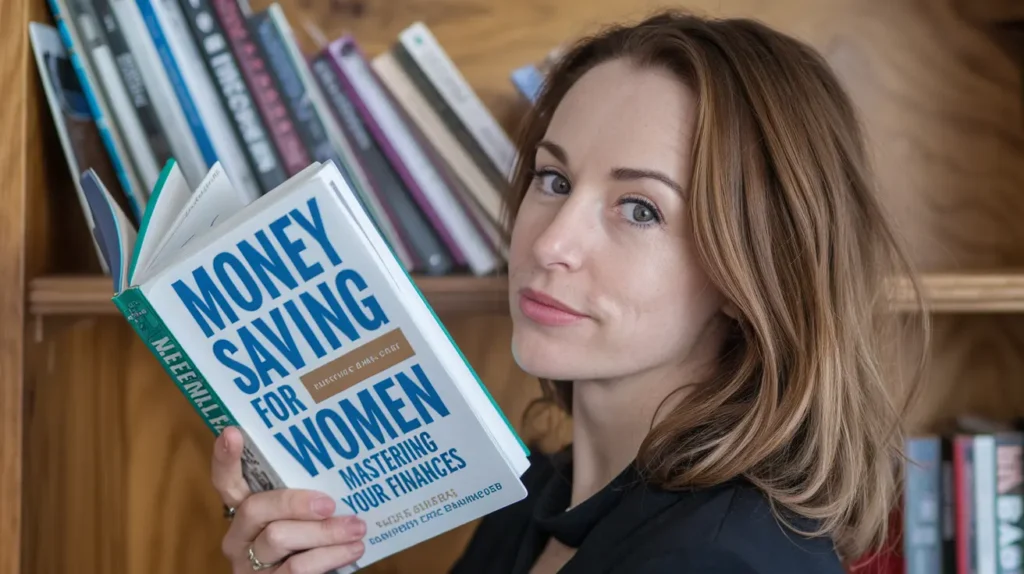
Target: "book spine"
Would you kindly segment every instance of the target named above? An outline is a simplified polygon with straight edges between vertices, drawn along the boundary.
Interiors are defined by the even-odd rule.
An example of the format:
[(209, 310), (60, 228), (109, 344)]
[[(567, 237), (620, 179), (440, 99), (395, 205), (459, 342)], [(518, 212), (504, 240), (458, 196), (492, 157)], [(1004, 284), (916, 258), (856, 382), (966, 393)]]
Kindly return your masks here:
[(181, 70), (186, 86), (193, 96), (198, 110), (219, 160), (235, 186), (248, 201), (254, 200), (262, 194), (244, 151), (242, 143), (234, 133), (228, 113), (218, 97), (216, 88), (192, 35), (178, 0), (157, 0), (160, 10), (159, 15), (164, 26), (164, 32)]
[(504, 189), (509, 183), (509, 175), (501, 172), (491, 160), (475, 138), (465, 126), (451, 107), (437, 90), (409, 52), (402, 43), (397, 43), (392, 47), (392, 52), (401, 69), (406, 73), (410, 81), (415, 85), (419, 92), (437, 114), (450, 133), (454, 136), (479, 169), (497, 189)]
[(318, 83), (311, 72), (308, 59), (299, 47), (294, 34), (279, 4), (271, 3), (266, 10), (280, 36), (289, 59), (300, 80), (314, 112), (323, 124), (329, 140), (339, 157), (340, 163), (336, 164), (344, 179), (355, 191), (361, 203), (368, 211), (373, 222), (387, 238), (396, 254), (405, 266), (411, 268), (414, 263), (407, 247), (401, 242), (397, 232), (371, 188), (365, 173), (355, 159), (350, 143), (344, 136), (329, 107)]
[[(500, 218), (500, 197), (498, 219), (492, 220), (467, 187), (467, 183), (461, 178), (455, 167), (443, 158), (437, 144), (441, 143), (441, 136), (429, 137), (421, 130), (421, 124), (412, 117), (399, 97), (394, 94), (383, 78), (377, 75), (377, 79), (383, 86), (382, 91), (388, 99), (406, 130), (432, 166), (445, 186), (449, 190), (458, 210), (465, 215), (479, 240), (485, 242), (491, 256), (504, 249), (496, 225)], [(483, 264), (471, 261), (471, 265), (476, 273), (482, 273), (476, 267)], [(492, 257), (486, 265), (495, 266), (497, 261)], [(486, 193), (486, 189), (482, 188), (475, 191)], [(467, 259), (473, 254), (469, 253)]]
[(973, 437), (966, 435), (961, 435), (954, 438), (954, 474), (956, 498), (956, 536), (957, 574), (972, 574), (976, 572), (975, 562), (976, 551), (974, 542), (976, 538), (976, 516), (973, 496), (974, 488), (974, 460)]
[(115, 305), (152, 354), (160, 360), (161, 365), (209, 428), (218, 436), (227, 426), (237, 426), (237, 422), (176, 338), (153, 308), (149, 301), (138, 287), (132, 287), (122, 292), (113, 299)]
[(326, 53), (341, 87), (358, 112), (362, 121), (377, 143), (407, 189), (444, 243), (458, 265), (465, 265), (466, 259), (464, 252), (453, 236), (453, 232), (443, 220), (440, 210), (434, 206), (425, 189), (414, 175), (415, 171), (421, 171), (426, 164), (426, 158), (412, 158), (417, 161), (406, 161), (398, 151), (398, 146), (410, 147), (412, 139), (401, 133), (402, 126), (393, 109), (387, 106), (379, 87), (371, 82), (364, 82), (358, 87), (358, 79), (351, 78), (344, 63), (344, 59), (352, 44), (340, 44), (341, 39), (331, 44)]
[(262, 116), (289, 176), (294, 175), (311, 164), (311, 160), (308, 153), (300, 139), (263, 58), (249, 33), (245, 16), (236, 0), (211, 0), (215, 14), (226, 35), (230, 48), (239, 64), (243, 76)]
[(328, 52), (332, 57), (342, 83), (366, 124), (409, 190), (432, 223), (458, 265), (468, 264), (474, 274), (480, 275), (492, 272), (497, 267), (497, 260), (484, 239), (478, 235), (469, 215), (464, 211), (425, 151), (417, 142), (351, 36), (346, 36), (329, 44)]
[(207, 169), (217, 162), (218, 158), (193, 98), (183, 78), (182, 73), (168, 43), (162, 26), (157, 16), (155, 2), (160, 0), (136, 0), (137, 6), (172, 86), (193, 136), (202, 156)]
[(1022, 529), (1024, 529), (1024, 467), (1024, 435), (1017, 433), (1001, 433), (996, 436), (995, 444), (996, 456), (996, 489), (995, 496), (998, 574), (1020, 574), (1024, 565), (1024, 544), (1022, 544)]
[(218, 95), (223, 106), (229, 112), (232, 125), (241, 143), (263, 193), (268, 192), (284, 182), (288, 176), (268, 136), (264, 125), (256, 110), (251, 94), (243, 79), (237, 63), (228, 45), (223, 29), (213, 15), (209, 0), (181, 0), (182, 9), (211, 76), (215, 81)]
[(156, 46), (135, 0), (100, 0), (108, 2), (118, 26), (133, 56), (138, 64), (138, 71), (145, 86), (170, 148), (170, 156), (180, 163), (190, 183), (197, 184), (207, 172), (206, 164), (198, 145), (190, 129), (183, 109), (178, 100), (170, 80), (163, 66)]
[(545, 79), (545, 75), (540, 69), (538, 65), (531, 63), (522, 66), (513, 70), (510, 74), (510, 80), (523, 98), (530, 104), (535, 104), (543, 87)]
[(938, 437), (910, 437), (907, 442), (908, 462), (905, 475), (904, 498), (904, 552), (907, 574), (932, 574), (942, 572), (941, 524), (941, 486), (942, 470), (941, 451)]
[(956, 540), (957, 529), (956, 504), (956, 492), (955, 447), (954, 440), (950, 437), (943, 437), (941, 442), (942, 454), (942, 544), (943, 566), (942, 572), (946, 574), (955, 574), (957, 569)]
[[(178, 388), (210, 430), (218, 436), (227, 426), (235, 426), (245, 433), (231, 413), (193, 361), (138, 287), (132, 287), (113, 297), (114, 304)], [(246, 440), (242, 455), (243, 476), (254, 492), (284, 487), (283, 482), (268, 461), (250, 440)]]
[(995, 437), (990, 434), (981, 434), (974, 437), (974, 498), (976, 521), (975, 541), (978, 574), (997, 574), (997, 558), (996, 503), (996, 458)]
[(93, 0), (93, 9), (104, 30), (107, 41), (132, 104), (146, 140), (156, 159), (158, 165), (163, 165), (171, 156), (170, 146), (160, 122), (152, 100), (142, 78), (136, 58), (132, 53), (108, 0)]
[(141, 187), (123, 149), (123, 144), (107, 112), (106, 104), (96, 92), (96, 86), (87, 62), (79, 54), (74, 32), (70, 29), (61, 6), (61, 0), (48, 0), (49, 6), (58, 30), (65, 45), (68, 57), (77, 75), (81, 89), (85, 96), (104, 145), (125, 196), (131, 200), (131, 207), (136, 219), (141, 220), (145, 205), (139, 205), (135, 195)]
[(371, 180), (375, 192), (381, 195), (386, 210), (407, 244), (412, 248), (418, 264), (426, 274), (439, 275), (448, 273), (453, 265), (452, 259), (434, 230), (413, 201), (397, 175), (366, 129), (352, 103), (344, 92), (328, 56), (322, 55), (313, 59), (311, 66), (332, 105), (340, 126), (348, 140), (352, 142), (354, 154)]
[(256, 41), (264, 59), (271, 69), (271, 77), (276, 88), (284, 96), (283, 100), (294, 122), (299, 135), (314, 161), (325, 163), (332, 160), (341, 167), (341, 161), (327, 134), (325, 126), (316, 112), (299, 76), (288, 55), (284, 40), (268, 12), (260, 12), (250, 17), (248, 21), (251, 32)]
[(463, 124), (468, 129), (499, 171), (508, 178), (515, 158), (515, 149), (507, 135), (482, 103), (430, 31), (423, 23), (417, 22), (399, 34), (399, 40), (450, 107), (454, 110)]
[(105, 36), (88, 0), (67, 0), (70, 16), (74, 21), (83, 50), (90, 62), (101, 91), (124, 143), (129, 157), (140, 184), (134, 191), (132, 199), (144, 212), (150, 188), (155, 184), (160, 168), (132, 104), (130, 95), (121, 78), (114, 58)]
[[(64, 42), (55, 26), (31, 21), (27, 27), (45, 102), (53, 120), (69, 174), (75, 182), (74, 190), (103, 274), (109, 276), (111, 272), (106, 251), (106, 246), (101, 237), (88, 201), (75, 175), (87, 169), (104, 173), (105, 180), (110, 182), (110, 191), (114, 196), (126, 199), (121, 192), (108, 155), (104, 153), (101, 139), (75, 72), (68, 58)], [(129, 206), (125, 205), (122, 211), (129, 211)]]

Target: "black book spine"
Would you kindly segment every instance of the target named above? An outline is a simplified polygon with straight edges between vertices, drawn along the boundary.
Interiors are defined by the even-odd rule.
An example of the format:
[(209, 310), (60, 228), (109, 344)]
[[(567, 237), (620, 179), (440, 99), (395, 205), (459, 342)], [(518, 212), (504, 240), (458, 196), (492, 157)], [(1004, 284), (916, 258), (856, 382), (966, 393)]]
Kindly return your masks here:
[(942, 529), (942, 561), (943, 567), (942, 574), (955, 574), (957, 566), (956, 547), (956, 489), (954, 459), (954, 441), (949, 437), (944, 437), (941, 442), (942, 479), (942, 515), (941, 519)]
[(168, 141), (138, 69), (138, 64), (131, 51), (110, 6), (109, 0), (92, 0), (92, 6), (96, 17), (102, 27), (108, 45), (121, 77), (130, 96), (134, 109), (158, 164), (162, 166), (172, 155)]
[(270, 191), (285, 181), (288, 176), (263, 123), (221, 27), (208, 0), (179, 0), (195, 41), (216, 84), (221, 102), (230, 116), (237, 135), (242, 143), (251, 166), (258, 180), (263, 193)]
[(353, 153), (371, 181), (373, 192), (378, 194), (381, 201), (419, 266), (429, 275), (444, 275), (453, 269), (453, 260), (438, 236), (416, 204), (360, 119), (353, 105), (344, 92), (329, 56), (319, 55), (311, 63), (311, 68), (331, 107), (345, 136), (352, 142)]

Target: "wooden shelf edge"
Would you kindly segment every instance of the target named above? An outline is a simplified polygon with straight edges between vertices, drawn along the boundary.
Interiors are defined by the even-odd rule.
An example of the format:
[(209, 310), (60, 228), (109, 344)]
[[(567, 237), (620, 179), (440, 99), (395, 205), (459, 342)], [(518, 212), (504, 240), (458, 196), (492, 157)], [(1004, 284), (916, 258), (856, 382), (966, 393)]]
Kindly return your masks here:
[[(931, 273), (923, 274), (920, 281), (927, 310), (932, 313), (1024, 313), (1024, 270), (1017, 272), (999, 272)], [(28, 313), (35, 316), (101, 315), (118, 313), (111, 300), (110, 279), (104, 276), (44, 276), (31, 280), (28, 292)], [(415, 282), (438, 314), (463, 313), (508, 315), (507, 279), (503, 276), (478, 277), (470, 276), (455, 276), (439, 277), (415, 276)], [(893, 292), (893, 309), (902, 312), (913, 312), (919, 310), (910, 294), (908, 281), (895, 281)]]
[[(919, 283), (926, 310), (934, 314), (963, 313), (1024, 313), (1024, 270), (1012, 272), (962, 272), (926, 273), (921, 275)], [(919, 310), (910, 290), (910, 282), (904, 278), (894, 282), (892, 302), (894, 310), (905, 312), (913, 312)]]
[[(99, 275), (56, 275), (38, 277), (29, 281), (27, 309), (29, 315), (38, 317), (53, 316), (97, 315), (118, 314), (117, 310), (111, 300), (112, 294), (111, 278)], [(443, 277), (413, 276), (416, 284), (438, 314), (454, 314), (463, 313), (508, 315), (507, 281), (504, 276), (477, 277), (473, 276), (447, 276)]]

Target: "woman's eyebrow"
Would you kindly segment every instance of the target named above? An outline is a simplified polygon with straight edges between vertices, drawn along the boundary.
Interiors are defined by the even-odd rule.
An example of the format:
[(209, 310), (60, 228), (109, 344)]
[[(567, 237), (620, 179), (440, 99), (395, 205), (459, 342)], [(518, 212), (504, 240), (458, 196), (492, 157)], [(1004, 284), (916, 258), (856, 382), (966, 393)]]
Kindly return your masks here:
[[(632, 181), (642, 179), (650, 179), (658, 181), (664, 184), (681, 196), (685, 198), (684, 187), (667, 175), (657, 170), (637, 168), (619, 167), (612, 170), (612, 177), (621, 181)], [(542, 140), (537, 145), (537, 149), (544, 149), (564, 165), (568, 165), (568, 155), (564, 148), (557, 144), (549, 140)]]
[(660, 182), (666, 185), (681, 196), (685, 197), (683, 187), (677, 182), (663, 173), (655, 170), (645, 169), (620, 167), (612, 170), (612, 174), (615, 179), (623, 181), (629, 181), (641, 179), (652, 179)]
[(558, 161), (564, 165), (568, 165), (568, 155), (562, 147), (555, 143), (548, 140), (542, 140), (537, 145), (537, 149), (544, 149), (554, 156)]

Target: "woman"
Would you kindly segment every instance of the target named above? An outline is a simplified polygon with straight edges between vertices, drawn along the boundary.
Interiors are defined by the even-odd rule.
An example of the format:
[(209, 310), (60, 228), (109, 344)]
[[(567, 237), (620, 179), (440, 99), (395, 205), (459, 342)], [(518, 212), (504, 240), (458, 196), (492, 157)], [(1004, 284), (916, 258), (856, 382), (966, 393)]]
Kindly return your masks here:
[[(572, 415), (572, 447), (550, 456), (537, 455), (525, 476), (529, 497), (484, 519), (454, 570), (459, 573), (629, 572), (840, 573), (843, 565), (883, 541), (899, 481), (902, 416), (888, 376), (896, 317), (886, 309), (885, 279), (910, 269), (876, 198), (852, 104), (822, 59), (807, 46), (748, 20), (713, 21), (667, 12), (632, 26), (611, 28), (565, 52), (525, 125), (512, 187), (509, 265), (513, 355), (522, 368), (542, 379), (546, 398)], [(214, 455), (213, 480), (227, 505), (239, 509), (222, 546), (239, 573), (250, 569), (250, 559), (281, 563), (277, 572), (322, 572), (357, 559), (364, 529), (354, 518), (332, 517), (332, 500), (299, 490), (249, 494), (239, 470), (240, 434), (232, 430), (221, 435)]]

